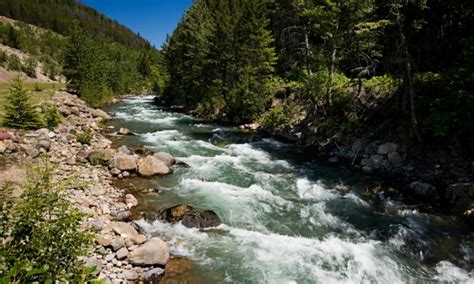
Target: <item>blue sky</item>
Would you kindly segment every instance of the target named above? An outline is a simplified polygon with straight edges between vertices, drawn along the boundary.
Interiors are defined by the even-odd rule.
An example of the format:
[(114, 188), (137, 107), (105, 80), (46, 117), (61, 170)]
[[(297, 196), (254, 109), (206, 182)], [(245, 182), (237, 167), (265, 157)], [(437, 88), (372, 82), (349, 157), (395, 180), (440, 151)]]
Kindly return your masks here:
[(158, 48), (165, 42), (167, 34), (171, 34), (175, 28), (184, 12), (190, 7), (192, 0), (81, 0), (81, 2), (95, 9), (109, 17), (116, 20), (122, 24), (128, 27), (135, 32), (138, 32)]

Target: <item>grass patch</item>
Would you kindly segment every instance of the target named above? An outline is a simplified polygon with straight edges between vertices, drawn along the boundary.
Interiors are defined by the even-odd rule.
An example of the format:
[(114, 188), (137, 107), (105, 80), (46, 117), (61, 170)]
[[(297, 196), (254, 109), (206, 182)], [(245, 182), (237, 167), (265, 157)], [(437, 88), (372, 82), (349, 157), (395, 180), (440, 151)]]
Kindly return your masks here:
[[(56, 91), (62, 88), (65, 88), (66, 84), (62, 83), (46, 83), (28, 82), (24, 82), (24, 86), (27, 88), (30, 93), (31, 102), (35, 105), (38, 105), (50, 101), (55, 91)], [(0, 125), (3, 125), (3, 119), (5, 112), (4, 108), (6, 103), (6, 99), (9, 94), (10, 90), (10, 83), (0, 83)]]

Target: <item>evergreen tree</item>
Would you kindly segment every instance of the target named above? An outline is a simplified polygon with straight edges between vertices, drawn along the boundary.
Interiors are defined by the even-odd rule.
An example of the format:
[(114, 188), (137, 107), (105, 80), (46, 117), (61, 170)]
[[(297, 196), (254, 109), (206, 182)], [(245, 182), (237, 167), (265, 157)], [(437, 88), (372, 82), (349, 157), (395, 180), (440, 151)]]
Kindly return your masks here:
[(87, 102), (92, 105), (96, 106), (101, 104), (111, 97), (111, 91), (108, 85), (107, 78), (107, 67), (106, 56), (104, 52), (104, 48), (97, 42), (93, 41), (87, 37), (84, 31), (77, 26), (70, 39), (69, 44), (65, 58), (64, 69), (64, 73), (68, 81), (68, 87), (76, 92)]
[(8, 95), (7, 99), (7, 103), (5, 107), (5, 112), (4, 125), (8, 127), (14, 128), (29, 129), (34, 129), (40, 127), (41, 123), (38, 114), (35, 109), (31, 104), (30, 99), (28, 92), (24, 86), (22, 80), (18, 77), (13, 79), (11, 84), (9, 97)]

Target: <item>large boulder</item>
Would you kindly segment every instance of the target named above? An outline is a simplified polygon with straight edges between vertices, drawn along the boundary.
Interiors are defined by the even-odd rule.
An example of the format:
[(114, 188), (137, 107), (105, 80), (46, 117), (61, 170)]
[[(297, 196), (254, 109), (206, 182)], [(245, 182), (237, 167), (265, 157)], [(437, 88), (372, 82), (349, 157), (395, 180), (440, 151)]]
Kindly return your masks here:
[(92, 165), (101, 165), (108, 166), (110, 162), (115, 154), (113, 150), (109, 149), (97, 149), (99, 150), (94, 150), (90, 151), (87, 155), (87, 158)]
[(110, 120), (112, 117), (104, 111), (99, 109), (95, 109), (94, 111), (93, 109), (91, 113), (94, 118), (101, 118), (105, 120)]
[(129, 254), (128, 259), (130, 263), (134, 265), (145, 266), (166, 265), (170, 257), (168, 245), (164, 241), (157, 237), (155, 237), (145, 243), (140, 247), (134, 250)]
[(431, 202), (436, 200), (438, 196), (436, 188), (433, 185), (426, 183), (415, 181), (410, 184), (410, 188), (412, 189), (414, 195), (420, 199), (426, 201)]
[(152, 156), (162, 161), (169, 167), (175, 164), (176, 162), (175, 158), (171, 155), (169, 153), (163, 152), (157, 152)]
[(162, 161), (158, 159), (153, 156), (147, 156), (147, 157), (139, 160), (138, 163), (138, 173), (142, 176), (147, 177), (151, 177), (157, 175), (165, 175), (171, 173), (171, 171), (169, 167)]
[(161, 212), (159, 218), (167, 221), (172, 223), (176, 223), (181, 221), (184, 226), (192, 228), (206, 228), (219, 226), (221, 222), (219, 218), (215, 212), (209, 210), (201, 211), (195, 209), (189, 205), (178, 205), (164, 210)]
[(118, 155), (115, 155), (110, 164), (110, 167), (120, 169), (118, 170), (125, 171), (135, 171), (137, 168), (136, 158), (132, 155), (120, 154), (116, 154)]

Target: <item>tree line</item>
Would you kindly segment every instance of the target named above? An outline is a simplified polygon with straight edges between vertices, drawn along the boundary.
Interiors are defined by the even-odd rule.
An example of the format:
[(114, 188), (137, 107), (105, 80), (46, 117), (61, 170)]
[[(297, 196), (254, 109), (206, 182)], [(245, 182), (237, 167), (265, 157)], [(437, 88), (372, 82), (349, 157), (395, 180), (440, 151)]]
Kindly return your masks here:
[[(364, 95), (371, 93), (376, 96), (384, 95), (384, 113), (394, 123), (407, 125), (403, 130), (411, 132), (415, 138), (461, 136), (468, 131), (472, 133), (474, 122), (474, 107), (472, 67), (473, 57), (473, 2), (460, 0), (451, 1), (423, 0), (408, 1), (396, 0), (375, 1), (371, 0), (196, 0), (186, 13), (163, 49), (169, 79), (162, 97), (169, 104), (179, 104), (190, 110), (197, 109), (202, 116), (239, 123), (258, 120), (264, 117), (276, 118), (286, 110), (271, 105), (281, 88), (291, 89), (303, 96), (303, 107), (309, 118), (320, 117), (337, 120)], [(361, 111), (357, 110), (352, 122), (368, 123), (360, 120)]]

